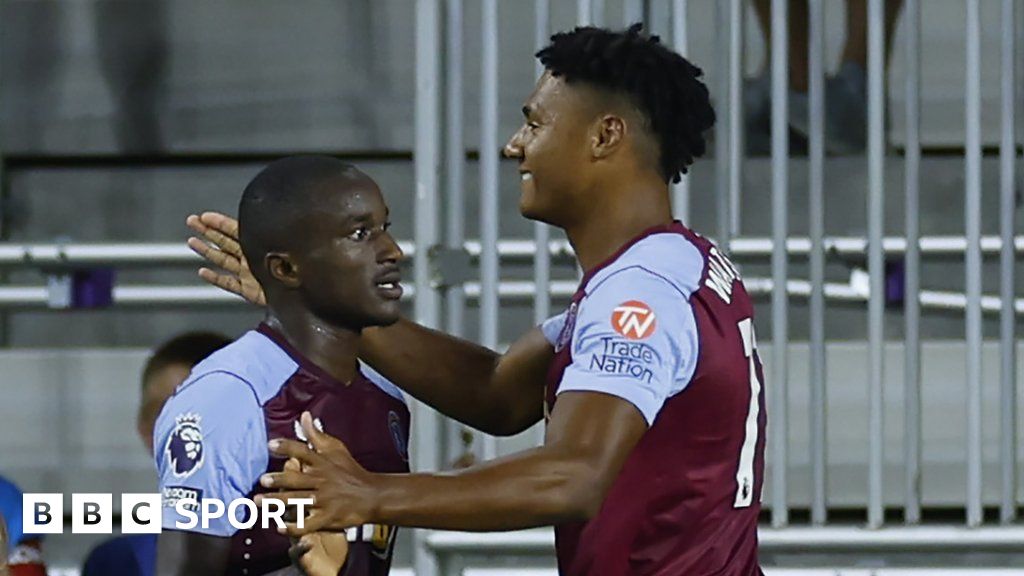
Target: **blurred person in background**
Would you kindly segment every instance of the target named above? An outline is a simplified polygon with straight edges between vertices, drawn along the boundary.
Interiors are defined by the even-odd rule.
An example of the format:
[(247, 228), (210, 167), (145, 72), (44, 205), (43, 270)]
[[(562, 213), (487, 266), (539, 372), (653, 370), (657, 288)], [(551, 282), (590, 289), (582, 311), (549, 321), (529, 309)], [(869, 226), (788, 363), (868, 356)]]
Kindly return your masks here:
[(22, 491), (12, 482), (0, 476), (0, 525), (5, 523), (6, 535), (0, 549), (0, 561), (5, 560), (10, 576), (46, 576), (46, 568), (42, 553), (42, 537), (29, 535), (23, 533), (22, 514)]
[[(867, 0), (846, 0), (846, 36), (838, 70), (825, 80), (825, 148), (829, 154), (854, 154), (864, 151), (866, 144), (867, 105)], [(795, 137), (790, 140), (795, 151), (805, 151), (809, 134), (809, 74), (808, 47), (809, 29), (807, 0), (788, 0), (788, 24), (789, 123)], [(765, 42), (765, 56), (761, 74), (747, 83), (744, 95), (744, 113), (746, 121), (748, 151), (753, 154), (764, 154), (770, 152), (771, 124), (771, 0), (753, 0), (755, 11)], [(885, 46), (884, 62), (887, 69), (897, 20), (904, 0), (887, 0), (885, 4), (884, 24)]]
[[(187, 377), (194, 366), (213, 353), (231, 342), (226, 336), (208, 332), (188, 332), (172, 338), (156, 348), (145, 364), (141, 380), (141, 398), (136, 417), (136, 430), (149, 455), (153, 457), (153, 431), (157, 417), (166, 401)], [(82, 569), (82, 576), (150, 576), (155, 573), (157, 534), (141, 534), (116, 537), (101, 543), (90, 552)]]
[[(6, 524), (2, 513), (0, 513), (0, 550), (6, 551), (8, 546)], [(7, 561), (6, 552), (1, 554), (0, 555), (0, 576), (9, 576), (9, 573), (7, 569)]]

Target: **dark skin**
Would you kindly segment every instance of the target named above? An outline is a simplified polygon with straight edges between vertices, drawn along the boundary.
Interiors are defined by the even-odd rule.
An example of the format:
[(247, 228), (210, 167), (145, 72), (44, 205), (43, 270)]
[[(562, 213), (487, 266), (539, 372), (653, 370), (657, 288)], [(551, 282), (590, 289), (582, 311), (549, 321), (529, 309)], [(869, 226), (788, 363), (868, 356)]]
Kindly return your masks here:
[[(369, 177), (357, 172), (328, 180), (309, 192), (314, 196), (309, 205), (317, 207), (303, 214), (295, 225), (303, 230), (303, 235), (286, 248), (267, 253), (257, 274), (265, 288), (267, 307), (267, 323), (282, 333), (294, 347), (340, 382), (350, 382), (358, 371), (357, 352), (360, 332), (368, 326), (388, 325), (398, 319), (401, 290), (384, 286), (400, 279), (398, 267), (402, 252), (388, 231), (388, 210), (378, 187)], [(159, 538), (158, 563), (160, 575), (218, 575), (224, 572), (230, 550), (230, 539), (185, 532), (165, 531)], [(337, 572), (344, 560), (344, 534), (329, 534), (303, 538), (302, 549), (314, 549), (321, 553), (299, 559), (300, 566), (313, 573), (324, 570)], [(325, 563), (328, 549), (341, 551), (342, 557)], [(298, 462), (291, 462), (284, 469), (298, 474)]]
[[(477, 531), (507, 530), (555, 524), (593, 518), (633, 448), (648, 428), (643, 416), (630, 402), (594, 391), (562, 393), (551, 414), (544, 446), (454, 472), (382, 475), (368, 473), (354, 462), (341, 442), (310, 429), (309, 417), (303, 419), (314, 448), (290, 441), (272, 442), (271, 451), (302, 461), (302, 472), (265, 475), (263, 484), (285, 491), (280, 497), (315, 494), (316, 502), (302, 529), (290, 525), (289, 533), (300, 534), (370, 522), (408, 526)], [(593, 268), (644, 229), (672, 222), (668, 185), (657, 167), (656, 149), (639, 112), (620, 97), (545, 74), (524, 106), (525, 122), (504, 148), (506, 156), (519, 160), (522, 177), (521, 212), (528, 217), (564, 228), (584, 269)], [(527, 334), (502, 355), (404, 321), (386, 328), (364, 331), (360, 352), (374, 367), (405, 390), (448, 415), (486, 430), (515, 434), (541, 419), (545, 372), (554, 352), (537, 329)], [(200, 274), (210, 282), (259, 302), (259, 285), (247, 276), (242, 262), (232, 252), (233, 222), (225, 216), (210, 213), (190, 219), (191, 226), (219, 249), (193, 238), (189, 245), (228, 274), (204, 270)]]

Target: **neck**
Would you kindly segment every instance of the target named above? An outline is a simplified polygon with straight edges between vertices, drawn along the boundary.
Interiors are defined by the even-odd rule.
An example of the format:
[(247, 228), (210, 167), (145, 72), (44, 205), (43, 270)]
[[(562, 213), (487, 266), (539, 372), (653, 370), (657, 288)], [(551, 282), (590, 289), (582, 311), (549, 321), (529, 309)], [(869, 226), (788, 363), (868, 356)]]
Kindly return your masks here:
[(287, 312), (276, 310), (270, 311), (266, 323), (281, 333), (292, 346), (310, 361), (339, 381), (347, 384), (353, 380), (358, 370), (357, 351), (360, 333), (351, 329), (338, 327), (325, 322), (305, 309), (294, 309)]
[(606, 192), (593, 195), (602, 200), (591, 203), (591, 208), (576, 222), (564, 228), (583, 271), (589, 271), (611, 256), (621, 247), (645, 230), (654, 226), (667, 225), (673, 221), (667, 185), (659, 179), (652, 180), (645, 181), (634, 180), (629, 184), (617, 184)]

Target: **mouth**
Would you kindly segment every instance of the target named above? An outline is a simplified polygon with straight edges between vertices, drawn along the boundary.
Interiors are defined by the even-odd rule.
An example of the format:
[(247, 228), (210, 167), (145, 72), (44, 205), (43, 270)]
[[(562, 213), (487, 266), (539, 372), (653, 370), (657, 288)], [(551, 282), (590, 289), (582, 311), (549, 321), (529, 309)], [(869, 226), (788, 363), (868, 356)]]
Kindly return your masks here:
[(403, 290), (400, 283), (401, 277), (400, 271), (396, 268), (388, 271), (378, 276), (375, 281), (375, 287), (378, 294), (382, 299), (389, 300), (399, 300), (403, 294)]

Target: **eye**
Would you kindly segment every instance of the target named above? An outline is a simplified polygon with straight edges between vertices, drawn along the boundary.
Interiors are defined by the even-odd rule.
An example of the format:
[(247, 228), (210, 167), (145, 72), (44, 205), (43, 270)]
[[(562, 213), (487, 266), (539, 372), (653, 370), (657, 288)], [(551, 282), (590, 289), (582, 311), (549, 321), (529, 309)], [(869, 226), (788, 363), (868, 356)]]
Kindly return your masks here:
[(357, 242), (365, 241), (370, 235), (370, 229), (364, 226), (360, 226), (348, 235), (347, 238)]
[(538, 123), (534, 122), (528, 122), (527, 124), (528, 128), (532, 131), (536, 131), (540, 126)]

